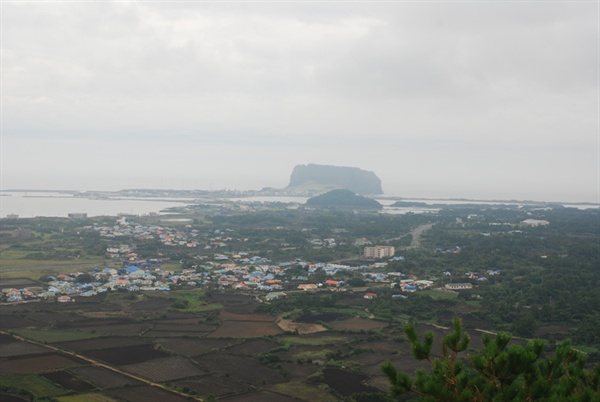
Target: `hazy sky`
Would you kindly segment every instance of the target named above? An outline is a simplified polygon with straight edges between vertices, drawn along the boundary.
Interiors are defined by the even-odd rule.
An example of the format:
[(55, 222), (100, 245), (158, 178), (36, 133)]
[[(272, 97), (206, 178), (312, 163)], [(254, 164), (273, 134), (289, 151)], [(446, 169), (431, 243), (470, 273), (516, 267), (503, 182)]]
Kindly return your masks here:
[(585, 201), (599, 201), (599, 2), (488, 2), (289, 2), (65, 1), (1, 1), (2, 101), (2, 188), (29, 188), (111, 190), (127, 188), (224, 189), (254, 189), (286, 186), (294, 165), (312, 163), (359, 167), (377, 173), (387, 194), (408, 196)]

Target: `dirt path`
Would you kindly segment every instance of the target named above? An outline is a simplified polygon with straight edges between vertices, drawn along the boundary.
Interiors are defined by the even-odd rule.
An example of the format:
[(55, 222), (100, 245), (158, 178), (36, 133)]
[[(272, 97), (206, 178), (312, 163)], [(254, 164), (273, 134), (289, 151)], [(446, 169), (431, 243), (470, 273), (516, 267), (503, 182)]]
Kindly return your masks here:
[(202, 402), (204, 400), (173, 389), (159, 383), (154, 382), (147, 379), (127, 372), (78, 353), (64, 350), (53, 346), (28, 339), (9, 332), (1, 331), (0, 329), (0, 334), (9, 335), (16, 339), (52, 350), (52, 351), (69, 356), (72, 356), (85, 361), (95, 366), (104, 368), (136, 380), (153, 387), (159, 388), (165, 391), (193, 400)]

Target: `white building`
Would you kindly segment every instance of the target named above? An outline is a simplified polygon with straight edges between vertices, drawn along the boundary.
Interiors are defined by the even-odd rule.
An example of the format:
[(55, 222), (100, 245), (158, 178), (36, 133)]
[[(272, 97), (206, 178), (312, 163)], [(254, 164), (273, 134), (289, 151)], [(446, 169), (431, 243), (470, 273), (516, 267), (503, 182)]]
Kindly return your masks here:
[(445, 285), (445, 288), (452, 290), (457, 290), (472, 289), (473, 287), (474, 286), (470, 283), (450, 283)]
[(522, 220), (521, 225), (526, 226), (530, 226), (534, 227), (539, 226), (546, 226), (550, 224), (550, 222), (546, 220), (528, 219), (527, 219), (523, 221)]

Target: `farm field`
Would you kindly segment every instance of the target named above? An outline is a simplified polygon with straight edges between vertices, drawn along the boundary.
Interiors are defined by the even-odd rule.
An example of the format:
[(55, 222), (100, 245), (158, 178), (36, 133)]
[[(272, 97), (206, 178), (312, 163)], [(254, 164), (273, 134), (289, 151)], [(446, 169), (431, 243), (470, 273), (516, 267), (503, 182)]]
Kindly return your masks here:
[(273, 322), (255, 321), (226, 321), (214, 331), (207, 336), (211, 338), (242, 338), (266, 336), (280, 334), (284, 332)]
[(386, 325), (386, 323), (369, 319), (357, 317), (353, 317), (347, 319), (334, 321), (331, 324), (332, 327), (338, 330), (357, 331), (364, 331), (379, 330), (383, 329)]
[(67, 371), (52, 371), (52, 372), (41, 374), (41, 376), (66, 389), (78, 392), (87, 392), (91, 391), (95, 389), (94, 385), (80, 379)]
[(1, 334), (0, 337), (0, 359), (4, 359), (19, 356), (21, 357), (31, 355), (44, 354), (48, 352), (47, 349), (41, 346), (35, 345), (22, 341), (16, 340), (9, 336)]
[(207, 373), (197, 367), (186, 358), (179, 356), (174, 357), (152, 358), (136, 364), (124, 365), (123, 370), (151, 380), (155, 382), (164, 382), (202, 375)]
[[(216, 314), (211, 311), (169, 311), (159, 315), (147, 310), (166, 305), (169, 299), (150, 297), (126, 299), (113, 295), (61, 305), (44, 302), (3, 307), (0, 317), (11, 332), (43, 344), (20, 341), (7, 334), (0, 335), (0, 358), (5, 359), (0, 367), (0, 377), (27, 373), (35, 366), (42, 379), (58, 385), (63, 393), (74, 392), (88, 395), (100, 401), (121, 400), (130, 402), (160, 400), (184, 401), (184, 396), (199, 397), (216, 396), (219, 400), (232, 401), (270, 400), (277, 401), (335, 401), (352, 391), (386, 391), (378, 367), (400, 344), (390, 341), (375, 343), (371, 353), (359, 353), (353, 350), (366, 347), (373, 331), (385, 331), (386, 323), (335, 312), (304, 314), (290, 322), (307, 328), (318, 327), (321, 332), (304, 334), (300, 331), (285, 330), (276, 324), (282, 317), (249, 311), (259, 305), (251, 295), (216, 293), (209, 303), (223, 306)], [(340, 368), (328, 372), (322, 364), (334, 360), (346, 361), (352, 371)], [(340, 381), (351, 381), (357, 384), (350, 391), (335, 389)], [(172, 394), (151, 384), (174, 387)], [(52, 352), (44, 342), (67, 353)], [(86, 359), (90, 359), (107, 367), (92, 366)], [(79, 359), (68, 353), (76, 353)]]
[(155, 341), (168, 351), (188, 357), (200, 355), (212, 351), (217, 351), (228, 347), (236, 343), (236, 340), (222, 339), (202, 339), (200, 342), (198, 339), (186, 338), (160, 338)]
[(182, 396), (176, 395), (163, 390), (148, 386), (139, 386), (135, 387), (130, 387), (107, 390), (106, 394), (115, 398), (129, 402), (147, 402), (151, 401), (162, 402), (189, 402), (189, 399)]
[(1, 366), (0, 373), (17, 374), (24, 374), (33, 372), (38, 373), (64, 369), (77, 366), (83, 363), (78, 359), (61, 355), (56, 353), (51, 353), (46, 355), (37, 355), (32, 357), (12, 358), (2, 362)]
[(71, 372), (79, 378), (87, 382), (94, 384), (97, 388), (105, 390), (108, 389), (134, 386), (139, 385), (143, 385), (139, 381), (107, 369), (102, 367), (92, 366), (87, 365), (85, 366), (76, 367), (69, 370)]
[(82, 394), (63, 396), (56, 398), (58, 402), (118, 402), (117, 400), (109, 396), (97, 393), (82, 393)]

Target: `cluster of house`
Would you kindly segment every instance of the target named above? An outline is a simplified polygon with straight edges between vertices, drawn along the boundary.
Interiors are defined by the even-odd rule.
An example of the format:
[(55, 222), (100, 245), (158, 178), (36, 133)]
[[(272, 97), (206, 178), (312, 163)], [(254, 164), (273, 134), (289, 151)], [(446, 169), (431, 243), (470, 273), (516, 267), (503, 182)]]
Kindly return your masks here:
[[(51, 299), (63, 302), (71, 301), (73, 296), (93, 296), (99, 293), (110, 291), (167, 291), (182, 286), (194, 287), (199, 286), (210, 286), (216, 289), (248, 290), (263, 292), (266, 300), (281, 297), (283, 290), (326, 291), (342, 291), (348, 289), (346, 281), (334, 279), (340, 277), (339, 273), (345, 273), (344, 277), (349, 277), (361, 278), (367, 286), (377, 284), (399, 289), (403, 292), (414, 292), (432, 287), (435, 282), (407, 276), (399, 272), (378, 273), (372, 269), (385, 267), (387, 262), (376, 262), (370, 265), (352, 266), (329, 263), (310, 263), (300, 259), (274, 264), (264, 257), (250, 255), (246, 252), (239, 252), (231, 255), (215, 254), (213, 260), (178, 272), (169, 272), (161, 270), (161, 261), (156, 259), (141, 261), (136, 260), (137, 256), (127, 244), (108, 248), (112, 252), (123, 257), (124, 267), (120, 269), (110, 268), (96, 269), (88, 273), (78, 272), (47, 277), (45, 287), (40, 286), (23, 289), (2, 289), (0, 296), (2, 302), (17, 302), (32, 299)], [(466, 275), (471, 280), (484, 281), (488, 278), (469, 271)], [(292, 275), (286, 270), (298, 266), (306, 269), (306, 274), (299, 274), (296, 269)], [(499, 271), (488, 270), (487, 276), (499, 275)], [(395, 256), (388, 261), (402, 261), (405, 257)], [(451, 272), (445, 271), (442, 276), (450, 276)], [(369, 298), (377, 297), (370, 294)]]
[[(213, 232), (204, 234), (190, 225), (185, 225), (184, 229), (177, 229), (156, 225), (144, 225), (130, 221), (125, 217), (121, 217), (114, 226), (89, 226), (85, 228), (99, 233), (100, 237), (111, 238), (129, 238), (133, 240), (157, 240), (166, 246), (174, 246), (195, 248), (200, 247), (206, 250), (217, 249), (228, 246), (232, 240), (248, 241), (248, 239), (234, 239), (231, 235), (232, 229), (217, 230)], [(354, 242), (355, 246), (366, 246), (363, 251), (364, 257), (372, 259), (384, 259), (394, 256), (395, 250), (393, 246), (382, 245), (370, 246), (372, 242), (365, 238), (357, 238)], [(136, 259), (137, 255), (131, 251), (128, 245), (114, 245), (107, 247), (106, 254), (113, 259), (127, 258), (132, 261)], [(313, 238), (307, 240), (312, 246), (332, 248), (338, 245), (335, 238)], [(333, 229), (333, 233), (346, 233), (346, 229)], [(301, 232), (312, 232), (314, 228), (303, 228)], [(226, 256), (219, 256), (221, 260), (226, 260)], [(276, 229), (283, 229), (281, 226)]]
[(444, 253), (459, 254), (462, 250), (460, 246), (455, 246), (453, 247), (437, 247), (435, 250), (435, 252), (440, 253)]
[[(360, 271), (365, 283), (382, 283), (391, 282), (392, 275), (368, 272), (369, 266), (354, 267), (335, 264), (312, 264), (299, 259), (292, 261), (273, 264), (266, 258), (258, 256), (250, 256), (241, 251), (224, 262), (208, 262), (204, 265), (176, 272), (166, 272), (161, 269), (161, 261), (155, 259), (144, 261), (136, 261), (130, 265), (120, 269), (111, 268), (95, 269), (88, 273), (77, 272), (46, 277), (44, 286), (39, 286), (22, 289), (10, 288), (1, 290), (0, 297), (4, 302), (17, 302), (35, 299), (50, 299), (62, 302), (71, 301), (73, 296), (87, 297), (109, 291), (167, 291), (180, 286), (199, 286), (210, 285), (220, 289), (247, 290), (261, 291), (266, 293), (279, 292), (285, 289), (315, 290), (320, 289), (341, 289), (346, 285), (344, 281), (328, 279), (321, 283), (314, 281), (313, 275), (321, 268), (329, 279), (339, 272)], [(307, 268), (307, 275), (286, 275), (286, 269), (298, 266)]]
[(520, 225), (523, 226), (535, 227), (540, 226), (547, 226), (551, 223), (550, 222), (546, 220), (532, 219), (527, 219), (523, 221), (522, 221)]
[[(499, 270), (495, 270), (489, 269), (484, 272), (488, 275), (486, 276), (482, 276), (482, 275), (476, 272), (469, 271), (465, 273), (464, 274), (464, 278), (465, 277), (472, 280), (476, 280), (479, 282), (484, 282), (488, 280), (487, 276), (495, 276), (499, 275), (502, 272)], [(444, 271), (441, 275), (449, 277), (452, 276), (452, 273), (448, 271)]]
[(155, 259), (131, 262), (129, 266), (119, 269), (112, 268), (96, 269), (88, 273), (77, 272), (46, 277), (46, 286), (20, 289), (13, 288), (1, 289), (0, 300), (6, 302), (18, 302), (33, 299), (56, 299), (61, 302), (70, 301), (73, 296), (87, 297), (109, 291), (168, 291), (177, 286), (199, 286), (213, 283), (217, 288), (244, 289), (267, 291), (278, 291), (283, 289), (282, 283), (286, 268), (295, 265), (308, 265), (308, 263), (298, 260), (271, 266), (268, 259), (258, 256), (247, 257), (247, 253), (241, 252), (235, 256), (237, 262), (209, 262), (205, 265), (191, 269), (184, 269), (179, 272), (169, 272), (161, 270), (161, 261)]
[(42, 287), (30, 287), (22, 289), (12, 288), (5, 288), (1, 290), (1, 299), (10, 303), (14, 302), (18, 302), (23, 300), (34, 299), (40, 297), (40, 294), (46, 290)]
[(325, 247), (332, 248), (336, 246), (336, 240), (333, 238), (328, 238), (324, 239), (313, 239), (308, 241), (314, 246), (321, 247)]
[(81, 289), (77, 289), (77, 287), (63, 286), (60, 281), (54, 281), (54, 284), (49, 284), (48, 288), (40, 286), (34, 286), (20, 289), (14, 288), (6, 288), (1, 290), (0, 299), (3, 302), (14, 303), (31, 300), (44, 300), (51, 299), (60, 302), (68, 302), (73, 301), (71, 296), (86, 293)]
[[(193, 248), (201, 246), (205, 249), (212, 249), (226, 246), (226, 244), (234, 239), (227, 234), (229, 228), (224, 231), (216, 230), (213, 233), (201, 235), (200, 231), (191, 227), (191, 225), (186, 225), (184, 231), (172, 228), (155, 225), (145, 225), (129, 222), (125, 216), (118, 220), (116, 225), (112, 226), (89, 226), (85, 228), (99, 233), (100, 237), (111, 238), (118, 238), (127, 237), (134, 240), (157, 240), (166, 246), (181, 246)], [(116, 245), (108, 247), (106, 251), (108, 256), (112, 258), (126, 258), (130, 251), (128, 245)], [(129, 259), (135, 259), (136, 256), (130, 256)]]

